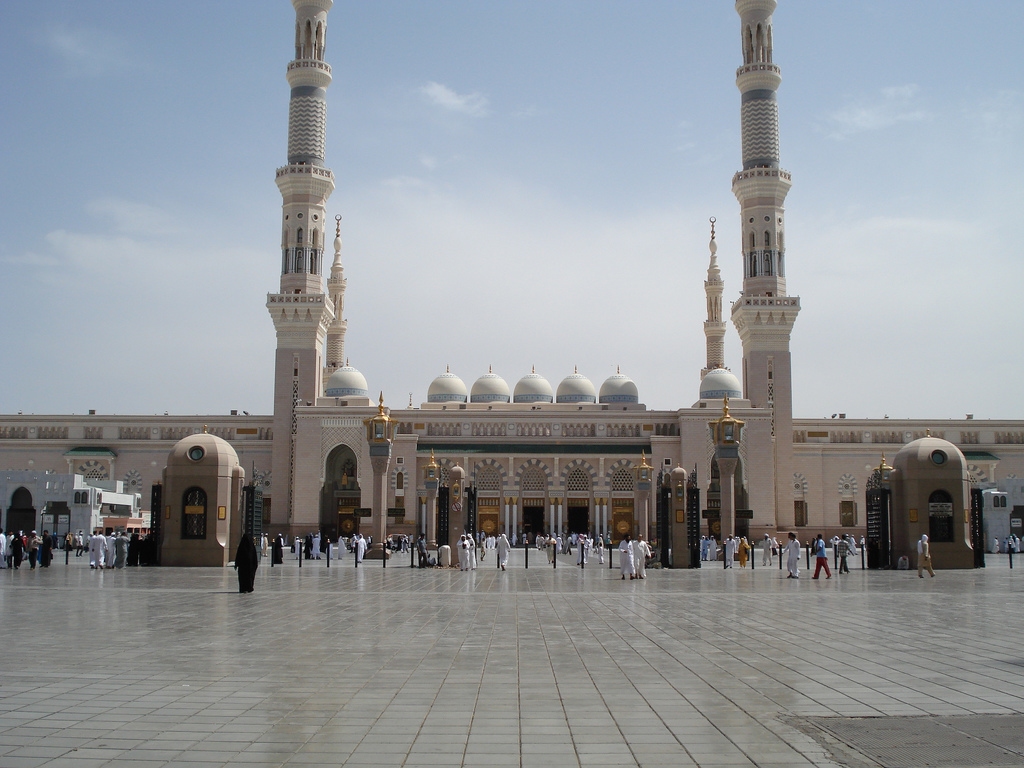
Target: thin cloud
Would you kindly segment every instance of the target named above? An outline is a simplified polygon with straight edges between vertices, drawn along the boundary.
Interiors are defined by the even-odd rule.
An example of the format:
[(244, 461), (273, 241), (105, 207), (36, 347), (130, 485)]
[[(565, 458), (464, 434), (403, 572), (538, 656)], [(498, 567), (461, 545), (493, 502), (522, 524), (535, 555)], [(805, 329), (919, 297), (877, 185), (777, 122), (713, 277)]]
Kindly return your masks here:
[(857, 134), (884, 129), (899, 123), (924, 121), (930, 118), (930, 114), (915, 103), (919, 89), (915, 84), (883, 88), (874, 99), (857, 101), (828, 114), (828, 121), (831, 127), (830, 136), (836, 139), (845, 139)]
[(489, 113), (489, 101), (485, 96), (479, 93), (460, 94), (445, 85), (431, 81), (419, 89), (420, 93), (432, 104), (449, 111), (476, 117), (486, 117)]
[(74, 77), (97, 77), (127, 66), (127, 61), (120, 51), (118, 43), (113, 36), (98, 30), (81, 28), (73, 29), (64, 27), (50, 30), (45, 34), (45, 44), (63, 63), (67, 74)]

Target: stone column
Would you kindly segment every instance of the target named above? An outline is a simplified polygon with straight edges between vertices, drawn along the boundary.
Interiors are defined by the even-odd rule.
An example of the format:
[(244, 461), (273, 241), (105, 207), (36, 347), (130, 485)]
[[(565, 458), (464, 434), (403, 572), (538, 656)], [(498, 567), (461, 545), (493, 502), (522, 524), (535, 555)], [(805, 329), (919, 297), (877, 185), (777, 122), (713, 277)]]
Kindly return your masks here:
[(735, 471), (738, 461), (738, 457), (730, 457), (718, 456), (717, 461), (720, 473), (721, 495), (720, 522), (722, 542), (730, 535), (735, 536), (735, 485), (734, 481)]
[(384, 544), (386, 537), (386, 485), (387, 473), (390, 462), (391, 444), (370, 444), (370, 461), (373, 474), (371, 529), (372, 535), (374, 540), (371, 549), (366, 553), (366, 557), (372, 559), (382, 559), (384, 555)]

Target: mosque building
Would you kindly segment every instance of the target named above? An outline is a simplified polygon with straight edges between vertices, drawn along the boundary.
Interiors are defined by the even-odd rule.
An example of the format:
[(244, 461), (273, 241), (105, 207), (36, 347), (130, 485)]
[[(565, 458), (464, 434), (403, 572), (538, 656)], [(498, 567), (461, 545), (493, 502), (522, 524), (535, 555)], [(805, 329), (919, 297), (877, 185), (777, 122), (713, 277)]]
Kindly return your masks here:
[[(777, 91), (782, 77), (773, 55), (772, 15), (777, 0), (738, 0), (742, 59), (735, 78), (741, 97), (742, 165), (731, 181), (741, 215), (743, 282), (730, 314), (742, 345), (742, 371), (737, 375), (725, 368), (724, 292), (712, 219), (706, 281), (706, 358), (697, 392), (679, 394), (684, 405), (674, 410), (650, 410), (642, 403), (642, 385), (619, 371), (597, 385), (568, 361), (563, 372), (519, 371), (507, 380), (492, 368), (467, 383), (441, 361), (420, 405), (384, 402), (378, 393), (396, 389), (394, 382), (369, 382), (346, 358), (345, 278), (339, 215), (330, 221), (327, 204), (336, 182), (325, 161), (327, 91), (333, 76), (324, 55), (331, 0), (292, 0), (296, 12), (295, 57), (285, 71), (291, 91), (286, 164), (275, 171), (282, 202), (280, 281), (265, 299), (277, 338), (272, 416), (0, 416), (0, 465), (18, 473), (2, 506), (5, 524), (47, 512), (42, 489), (51, 473), (71, 473), (96, 482), (120, 482), (125, 493), (149, 494), (177, 440), (206, 431), (231, 443), (247, 478), (264, 490), (264, 530), (295, 535), (319, 529), (332, 539), (366, 529), (375, 493), (387, 511), (387, 532), (436, 535), (437, 493), (429, 472), (445, 487), (456, 473), (474, 493), (477, 529), (490, 533), (588, 532), (617, 539), (626, 534), (653, 535), (655, 496), (637, 473), (647, 467), (654, 478), (683, 466), (702, 493), (702, 533), (719, 533), (716, 512), (722, 489), (709, 423), (722, 415), (724, 405), (745, 424), (733, 478), (737, 534), (752, 536), (806, 528), (806, 535), (864, 531), (864, 486), (880, 458), (929, 433), (954, 443), (965, 453), (974, 481), (994, 489), (1002, 478), (1024, 477), (1024, 421), (793, 419), (790, 341), (802, 301), (787, 292), (784, 203), (793, 179), (780, 165)], [(365, 422), (385, 414), (394, 428), (389, 462), (378, 461)], [(367, 323), (354, 317), (353, 332), (362, 333)]]

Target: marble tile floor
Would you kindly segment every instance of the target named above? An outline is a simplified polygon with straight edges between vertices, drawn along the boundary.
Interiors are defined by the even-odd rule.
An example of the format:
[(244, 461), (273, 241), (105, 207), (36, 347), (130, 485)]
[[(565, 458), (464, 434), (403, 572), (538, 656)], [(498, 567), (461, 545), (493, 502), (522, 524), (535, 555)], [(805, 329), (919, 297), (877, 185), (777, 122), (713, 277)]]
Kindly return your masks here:
[[(405, 556), (353, 568), (350, 557), (328, 569), (324, 561), (259, 568), (254, 594), (240, 595), (232, 569), (89, 569), (85, 558), (57, 559), (49, 569), (0, 571), (0, 768), (343, 766), (509, 766), (546, 768), (604, 766), (759, 766), (763, 768), (850, 765), (850, 750), (835, 751), (802, 722), (815, 718), (955, 717), (1024, 714), (1024, 620), (1018, 602), (1024, 571), (993, 555), (983, 571), (944, 571), (920, 581), (914, 572), (854, 572), (828, 580), (786, 580), (777, 569), (649, 571), (645, 581), (620, 581), (617, 571), (592, 563), (582, 571), (567, 556), (553, 569), (535, 552), (526, 570), (519, 550), (504, 573), (486, 559), (472, 572), (413, 569)], [(857, 767), (882, 765), (858, 753)]]

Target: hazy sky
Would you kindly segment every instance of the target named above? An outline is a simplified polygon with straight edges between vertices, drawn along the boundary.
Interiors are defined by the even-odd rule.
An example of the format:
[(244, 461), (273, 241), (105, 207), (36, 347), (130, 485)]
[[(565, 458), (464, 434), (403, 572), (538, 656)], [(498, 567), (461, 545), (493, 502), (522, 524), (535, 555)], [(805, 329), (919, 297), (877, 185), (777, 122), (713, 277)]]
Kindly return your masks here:
[[(598, 386), (621, 365), (650, 408), (688, 407), (696, 400), (704, 352), (708, 217), (716, 216), (726, 300), (742, 288), (738, 209), (730, 179), (740, 167), (739, 96), (733, 79), (741, 58), (738, 16), (729, 0), (337, 1), (329, 16), (327, 58), (335, 76), (328, 93), (327, 163), (338, 180), (327, 214), (343, 214), (348, 357), (393, 407), (424, 401), (430, 380), (448, 366), (470, 384), (490, 366), (512, 386), (534, 366), (555, 385), (576, 366)], [(0, 413), (200, 413), (271, 412), (275, 334), (264, 301), (279, 284), (280, 199), (273, 172), (286, 162), (287, 64), (293, 56), (294, 12), (288, 0), (51, 0), (0, 2), (0, 268), (4, 331), (0, 336)], [(794, 174), (787, 206), (787, 285), (803, 306), (793, 334), (794, 409), (796, 416), (1024, 418), (1022, 175), (1019, 160), (1024, 121), (1019, 32), (1024, 26), (1024, 3), (1019, 0), (781, 0), (774, 17), (775, 62), (783, 69), (780, 103), (782, 166)], [(726, 364), (740, 372), (740, 343), (730, 324)]]

